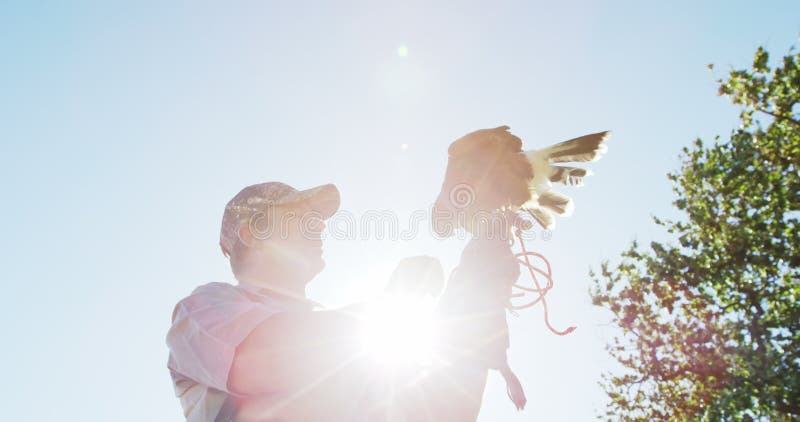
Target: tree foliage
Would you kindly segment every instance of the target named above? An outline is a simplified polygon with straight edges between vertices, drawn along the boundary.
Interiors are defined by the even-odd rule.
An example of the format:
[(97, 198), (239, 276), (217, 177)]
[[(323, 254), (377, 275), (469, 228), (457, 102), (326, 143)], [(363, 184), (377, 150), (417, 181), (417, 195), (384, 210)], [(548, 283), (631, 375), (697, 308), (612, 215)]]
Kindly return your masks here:
[(726, 78), (719, 80), (719, 93), (741, 107), (741, 126), (724, 142), (718, 137), (709, 145), (698, 139), (691, 148), (683, 148), (681, 169), (669, 175), (677, 199), (673, 203), (685, 216), (677, 221), (654, 219), (676, 237), (676, 243), (651, 243), (649, 250), (634, 243), (621, 257), (617, 266), (604, 261), (598, 273), (592, 272), (593, 284), (591, 293), (594, 303), (610, 310), (620, 333), (607, 347), (624, 368), (622, 373), (604, 374), (603, 386), (610, 399), (606, 415), (612, 420), (794, 420), (800, 418), (800, 208), (800, 119), (796, 106), (800, 98), (800, 55), (791, 51), (771, 69), (767, 50), (758, 48), (751, 69), (731, 71)]

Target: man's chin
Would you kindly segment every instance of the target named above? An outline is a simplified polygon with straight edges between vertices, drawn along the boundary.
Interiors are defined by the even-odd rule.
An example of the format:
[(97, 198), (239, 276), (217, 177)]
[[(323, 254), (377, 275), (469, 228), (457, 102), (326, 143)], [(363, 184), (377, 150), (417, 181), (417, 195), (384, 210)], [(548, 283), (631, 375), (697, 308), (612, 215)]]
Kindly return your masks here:
[(324, 268), (326, 264), (325, 260), (320, 256), (321, 257), (316, 257), (310, 260), (309, 261), (309, 267), (317, 270), (317, 272), (322, 271)]
[(298, 262), (299, 270), (308, 275), (308, 281), (309, 281), (324, 269), (326, 264), (326, 263), (320, 254), (316, 256), (310, 256), (305, 259), (300, 264)]

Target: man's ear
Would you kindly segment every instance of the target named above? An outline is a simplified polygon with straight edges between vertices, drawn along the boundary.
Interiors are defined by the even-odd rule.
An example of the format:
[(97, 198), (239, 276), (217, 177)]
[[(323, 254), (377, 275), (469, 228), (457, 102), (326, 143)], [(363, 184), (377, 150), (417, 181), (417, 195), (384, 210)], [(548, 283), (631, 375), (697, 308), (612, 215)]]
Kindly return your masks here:
[(239, 240), (245, 245), (249, 248), (253, 247), (255, 240), (250, 230), (249, 226), (247, 222), (243, 222), (239, 224), (238, 233)]

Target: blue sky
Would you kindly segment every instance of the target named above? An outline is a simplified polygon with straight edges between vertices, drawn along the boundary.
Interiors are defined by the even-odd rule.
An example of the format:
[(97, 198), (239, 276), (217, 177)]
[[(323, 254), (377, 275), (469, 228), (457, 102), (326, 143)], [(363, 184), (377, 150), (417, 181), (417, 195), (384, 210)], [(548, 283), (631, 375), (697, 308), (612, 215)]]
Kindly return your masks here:
[[(779, 57), (798, 41), (800, 6), (797, 2), (593, 2), (395, 3), (363, 2), (36, 2), (6, 2), (0, 5), (0, 165), (4, 202), (2, 268), (6, 292), (2, 313), (5, 341), (0, 356), (6, 364), (5, 413), (8, 419), (106, 421), (181, 420), (167, 370), (165, 336), (174, 303), (201, 283), (233, 280), (217, 245), (223, 204), (244, 185), (278, 179), (302, 189), (332, 181), (342, 191), (342, 209), (359, 217), (369, 210), (392, 210), (403, 225), (414, 210), (427, 209), (437, 194), (445, 168), (447, 144), (469, 130), (508, 124), (530, 149), (606, 128), (614, 131), (606, 158), (592, 165), (595, 174), (582, 189), (566, 189), (576, 202), (575, 216), (560, 221), (550, 240), (537, 239), (530, 245), (552, 260), (557, 285), (548, 296), (554, 325), (578, 324), (574, 334), (560, 339), (544, 330), (539, 308), (512, 319), (511, 363), (526, 386), (529, 408), (517, 414), (505, 396), (501, 377), (491, 375), (480, 420), (589, 420), (605, 399), (597, 383), (602, 371), (614, 368), (602, 348), (611, 331), (604, 325), (608, 316), (590, 305), (588, 269), (624, 250), (631, 240), (666, 239), (651, 223), (651, 215), (673, 217), (671, 188), (664, 174), (679, 167), (678, 152), (697, 137), (725, 136), (736, 126), (738, 110), (716, 94), (715, 80), (731, 67), (745, 67), (760, 44)], [(465, 240), (437, 241), (424, 229), (410, 240), (366, 238), (330, 239), (326, 246), (327, 269), (309, 287), (311, 297), (335, 307), (379, 291), (397, 259), (423, 253), (439, 257), (450, 271)]]

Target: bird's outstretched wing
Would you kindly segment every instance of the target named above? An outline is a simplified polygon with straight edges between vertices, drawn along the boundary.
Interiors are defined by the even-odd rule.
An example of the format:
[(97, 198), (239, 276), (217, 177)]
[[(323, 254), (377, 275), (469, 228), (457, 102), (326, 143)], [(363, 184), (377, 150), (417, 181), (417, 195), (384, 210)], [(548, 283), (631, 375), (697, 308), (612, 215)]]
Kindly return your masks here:
[(551, 163), (572, 162), (585, 162), (598, 160), (608, 150), (605, 141), (609, 138), (610, 131), (606, 131), (583, 136), (552, 145), (539, 151), (545, 151)]
[(540, 224), (547, 229), (555, 228), (555, 215), (564, 216), (570, 215), (574, 209), (574, 205), (571, 199), (565, 195), (551, 190), (552, 183), (559, 183), (570, 186), (581, 186), (585, 177), (592, 174), (588, 169), (567, 165), (553, 165), (557, 163), (590, 162), (598, 160), (607, 150), (606, 142), (610, 134), (609, 130), (587, 135), (552, 145), (542, 149), (523, 152), (533, 168), (534, 176), (530, 184), (531, 199), (522, 205), (520, 209), (528, 213)]

